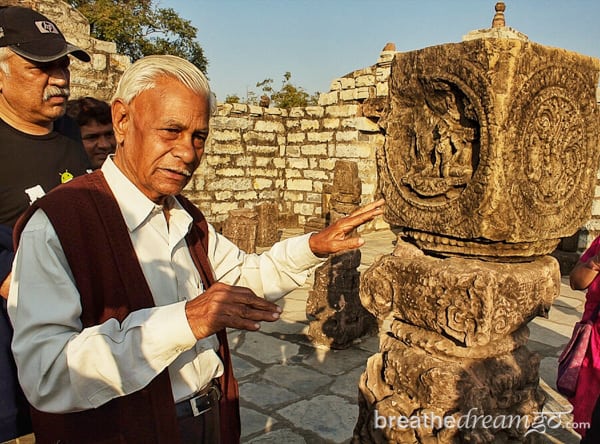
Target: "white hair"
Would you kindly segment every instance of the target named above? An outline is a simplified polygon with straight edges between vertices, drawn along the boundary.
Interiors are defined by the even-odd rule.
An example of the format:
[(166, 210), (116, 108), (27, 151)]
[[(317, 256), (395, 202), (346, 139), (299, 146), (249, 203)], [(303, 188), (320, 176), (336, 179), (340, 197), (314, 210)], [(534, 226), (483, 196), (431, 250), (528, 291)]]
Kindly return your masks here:
[(158, 78), (166, 76), (177, 80), (196, 93), (204, 95), (208, 98), (209, 108), (212, 114), (216, 106), (216, 100), (214, 94), (212, 93), (207, 79), (200, 69), (188, 61), (179, 57), (170, 55), (151, 55), (138, 60), (127, 69), (123, 74), (118, 84), (112, 99), (112, 102), (119, 99), (128, 104), (138, 95), (142, 92), (154, 87)]

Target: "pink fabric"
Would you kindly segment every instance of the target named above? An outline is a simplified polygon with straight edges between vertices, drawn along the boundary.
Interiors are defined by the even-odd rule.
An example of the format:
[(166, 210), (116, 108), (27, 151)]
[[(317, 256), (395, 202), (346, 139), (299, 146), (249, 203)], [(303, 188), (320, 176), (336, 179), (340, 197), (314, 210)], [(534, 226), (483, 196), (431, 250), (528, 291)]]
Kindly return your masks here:
[[(597, 400), (600, 395), (600, 316), (595, 322), (590, 341), (590, 347), (589, 347), (580, 372), (577, 386), (576, 393), (569, 401), (573, 406), (574, 423), (591, 423), (591, 417)], [(587, 320), (591, 318), (596, 307), (600, 302), (600, 278), (596, 277), (587, 290), (585, 307), (582, 319)], [(600, 236), (594, 240), (590, 246), (581, 257), (580, 261), (586, 261), (596, 254), (600, 251)], [(584, 436), (586, 429), (582, 428), (577, 431)]]

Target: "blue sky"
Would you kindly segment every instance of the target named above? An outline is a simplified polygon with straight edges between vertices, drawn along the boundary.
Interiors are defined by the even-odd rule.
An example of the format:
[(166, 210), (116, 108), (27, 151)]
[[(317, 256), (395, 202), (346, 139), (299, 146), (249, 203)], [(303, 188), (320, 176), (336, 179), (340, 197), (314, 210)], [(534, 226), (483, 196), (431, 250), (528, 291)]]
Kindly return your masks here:
[[(157, 5), (175, 9), (181, 17), (188, 19), (198, 30), (198, 40), (209, 62), (208, 76), (220, 102), (230, 93), (245, 98), (247, 89), (258, 92), (256, 83), (270, 77), (278, 88), (286, 71), (292, 72), (292, 84), (303, 87), (309, 93), (328, 91), (331, 81), (352, 71), (372, 65), (387, 42), (395, 43), (397, 51), (408, 51), (439, 44), (461, 41), (463, 35), (475, 29), (490, 28), (496, 0), (201, 0), (158, 0)], [(505, 0), (507, 25), (527, 35), (531, 41), (545, 45), (559, 47), (600, 58), (600, 2), (596, 0)]]

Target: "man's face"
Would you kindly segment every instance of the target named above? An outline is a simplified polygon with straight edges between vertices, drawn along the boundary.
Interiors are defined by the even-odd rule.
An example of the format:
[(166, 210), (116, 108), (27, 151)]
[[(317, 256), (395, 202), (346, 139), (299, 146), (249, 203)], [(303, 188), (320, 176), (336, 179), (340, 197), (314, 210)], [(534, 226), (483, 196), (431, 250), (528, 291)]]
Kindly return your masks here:
[(30, 125), (44, 127), (50, 127), (54, 121), (65, 113), (69, 93), (68, 89), (70, 84), (69, 57), (65, 56), (53, 62), (41, 63), (31, 61), (11, 52), (6, 61), (8, 68), (8, 73), (0, 72), (0, 110), (10, 123), (16, 124), (17, 128), (21, 129)]
[(80, 126), (81, 135), (84, 148), (87, 154), (93, 169), (98, 169), (109, 155), (115, 151), (116, 145), (116, 141), (113, 130), (112, 123), (102, 124), (95, 120), (91, 120), (86, 124)]
[(193, 173), (200, 163), (209, 129), (210, 114), (208, 97), (197, 94), (175, 79), (168, 77), (161, 77), (155, 82), (156, 86), (141, 93), (127, 105), (117, 99), (112, 108), (113, 120), (118, 146), (114, 162), (128, 178), (150, 199), (158, 204), (162, 204), (166, 196), (179, 194), (190, 180)]

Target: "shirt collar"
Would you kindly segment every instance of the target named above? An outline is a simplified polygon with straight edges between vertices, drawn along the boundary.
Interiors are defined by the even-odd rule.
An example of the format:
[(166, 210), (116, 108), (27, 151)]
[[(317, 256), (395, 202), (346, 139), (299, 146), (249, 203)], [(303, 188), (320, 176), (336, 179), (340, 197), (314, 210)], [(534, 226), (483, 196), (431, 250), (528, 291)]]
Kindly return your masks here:
[[(158, 209), (162, 211), (162, 206), (156, 204), (141, 192), (121, 171), (115, 164), (113, 160), (114, 155), (110, 155), (104, 162), (101, 168), (103, 174), (117, 202), (129, 231), (132, 232), (139, 228), (150, 215), (154, 211)], [(178, 225), (186, 233), (192, 221), (192, 217), (183, 208), (177, 199), (173, 196), (167, 196), (166, 205), (169, 205), (171, 217), (169, 221)]]

